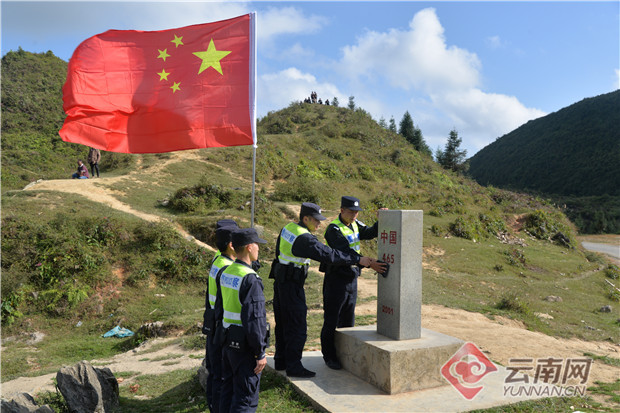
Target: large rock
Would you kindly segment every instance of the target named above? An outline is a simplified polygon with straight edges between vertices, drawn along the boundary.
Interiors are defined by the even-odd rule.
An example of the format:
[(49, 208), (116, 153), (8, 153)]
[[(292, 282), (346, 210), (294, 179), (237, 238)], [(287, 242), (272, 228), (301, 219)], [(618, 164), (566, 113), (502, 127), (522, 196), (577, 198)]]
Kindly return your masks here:
[(11, 401), (2, 400), (0, 404), (0, 411), (3, 413), (54, 413), (53, 409), (47, 405), (39, 406), (35, 401), (30, 394), (26, 393), (20, 393), (15, 396)]
[(199, 382), (202, 388), (206, 391), (207, 383), (207, 378), (209, 373), (206, 367), (206, 359), (203, 359), (201, 366), (198, 368), (197, 373)]
[(118, 383), (115, 377), (108, 367), (100, 369), (94, 367), (86, 361), (82, 361), (71, 367), (64, 367), (58, 372), (56, 377), (59, 389), (64, 397), (69, 409), (73, 413), (102, 413), (111, 411), (119, 405), (119, 392)]

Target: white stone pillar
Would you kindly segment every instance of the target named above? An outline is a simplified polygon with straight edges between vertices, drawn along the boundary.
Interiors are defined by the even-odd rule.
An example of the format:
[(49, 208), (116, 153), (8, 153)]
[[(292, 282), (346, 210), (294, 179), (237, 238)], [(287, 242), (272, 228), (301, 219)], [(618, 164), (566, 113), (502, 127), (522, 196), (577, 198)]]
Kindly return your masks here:
[(379, 223), (378, 231), (378, 258), (390, 264), (389, 272), (386, 277), (378, 275), (377, 328), (377, 333), (396, 340), (417, 339), (421, 337), (422, 272), (422, 252), (423, 210), (380, 210), (378, 219)]

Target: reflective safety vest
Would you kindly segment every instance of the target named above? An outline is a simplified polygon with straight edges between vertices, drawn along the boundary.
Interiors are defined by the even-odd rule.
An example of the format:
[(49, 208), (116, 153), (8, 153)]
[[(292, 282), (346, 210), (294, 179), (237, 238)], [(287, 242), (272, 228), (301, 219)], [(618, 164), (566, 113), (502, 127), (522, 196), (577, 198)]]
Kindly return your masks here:
[(308, 258), (297, 257), (293, 255), (292, 250), (293, 244), (297, 237), (304, 234), (309, 233), (309, 230), (293, 222), (291, 222), (282, 229), (280, 236), (279, 250), (278, 261), (283, 265), (293, 264), (297, 267), (309, 266), (310, 259)]
[(226, 329), (232, 325), (237, 325), (242, 326), (241, 317), (241, 313), (242, 305), (239, 296), (239, 291), (243, 278), (249, 274), (256, 273), (253, 269), (237, 262), (234, 262), (223, 271), (220, 280), (220, 286), (222, 298), (223, 310), (223, 317), (222, 324)]
[(355, 220), (351, 225), (352, 229), (347, 226), (341, 222), (338, 217), (329, 224), (334, 224), (339, 227), (340, 231), (345, 237), (349, 243), (349, 247), (353, 249), (359, 253), (361, 249), (358, 226)]
[(209, 273), (208, 284), (209, 299), (209, 303), (212, 309), (215, 309), (215, 304), (217, 291), (216, 276), (220, 269), (233, 263), (233, 261), (227, 257), (220, 254), (215, 258), (213, 262)]

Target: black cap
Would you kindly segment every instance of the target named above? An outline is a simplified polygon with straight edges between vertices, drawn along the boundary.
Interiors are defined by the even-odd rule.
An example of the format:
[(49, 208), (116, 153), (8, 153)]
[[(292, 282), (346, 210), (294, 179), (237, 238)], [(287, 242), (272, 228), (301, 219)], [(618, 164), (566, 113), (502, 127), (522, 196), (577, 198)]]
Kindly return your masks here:
[(263, 244), (267, 242), (259, 237), (258, 234), (254, 228), (236, 229), (232, 234), (232, 240), (233, 248), (239, 247), (254, 243), (258, 243)]
[(311, 216), (316, 219), (320, 221), (327, 220), (321, 213), (321, 209), (318, 205), (309, 202), (305, 202), (301, 204), (300, 217), (302, 220), (304, 216)]
[(217, 228), (215, 233), (216, 237), (216, 243), (217, 245), (230, 243), (232, 238), (231, 239), (232, 232), (233, 232), (239, 228), (236, 226), (223, 226)]
[(360, 207), (360, 203), (359, 199), (351, 196), (343, 196), (341, 199), (341, 208), (343, 208), (355, 211), (360, 211), (364, 210)]
[(218, 220), (216, 224), (216, 229), (218, 229), (222, 227), (226, 227), (231, 226), (237, 228), (238, 228), (238, 225), (234, 220), (230, 219), (221, 219), (223, 220)]

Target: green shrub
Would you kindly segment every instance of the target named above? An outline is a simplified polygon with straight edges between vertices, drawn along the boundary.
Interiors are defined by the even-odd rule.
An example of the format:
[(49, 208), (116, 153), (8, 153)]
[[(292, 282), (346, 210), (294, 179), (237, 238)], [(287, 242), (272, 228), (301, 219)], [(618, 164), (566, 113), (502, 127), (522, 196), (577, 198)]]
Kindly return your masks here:
[(519, 267), (523, 267), (526, 263), (526, 258), (522, 249), (515, 248), (514, 246), (509, 249), (503, 252), (509, 264), (515, 266)]
[(500, 300), (495, 306), (497, 309), (515, 312), (520, 313), (525, 315), (531, 313), (529, 306), (524, 302), (514, 293), (507, 293), (502, 296)]
[(274, 192), (271, 198), (275, 201), (286, 201), (309, 202), (320, 204), (326, 193), (323, 185), (319, 182), (311, 178), (300, 176), (292, 176), (290, 179), (282, 183), (276, 183)]
[(469, 216), (464, 217), (460, 216), (459, 215), (453, 223), (449, 224), (448, 230), (455, 236), (471, 240), (476, 240), (481, 238), (482, 234), (479, 221), (473, 217)]
[(209, 210), (221, 208), (234, 208), (243, 204), (247, 195), (237, 191), (224, 189), (221, 185), (208, 183), (209, 179), (204, 175), (197, 186), (182, 188), (176, 191), (167, 206), (175, 211), (187, 213), (203, 213)]
[(526, 230), (535, 237), (542, 240), (548, 240), (567, 247), (573, 246), (575, 243), (572, 232), (568, 226), (562, 222), (562, 216), (558, 213), (550, 213), (539, 209), (534, 212), (527, 215), (524, 224), (524, 229)]
[(620, 271), (618, 266), (614, 264), (609, 264), (605, 270), (604, 272), (607, 277), (616, 280), (620, 278)]

